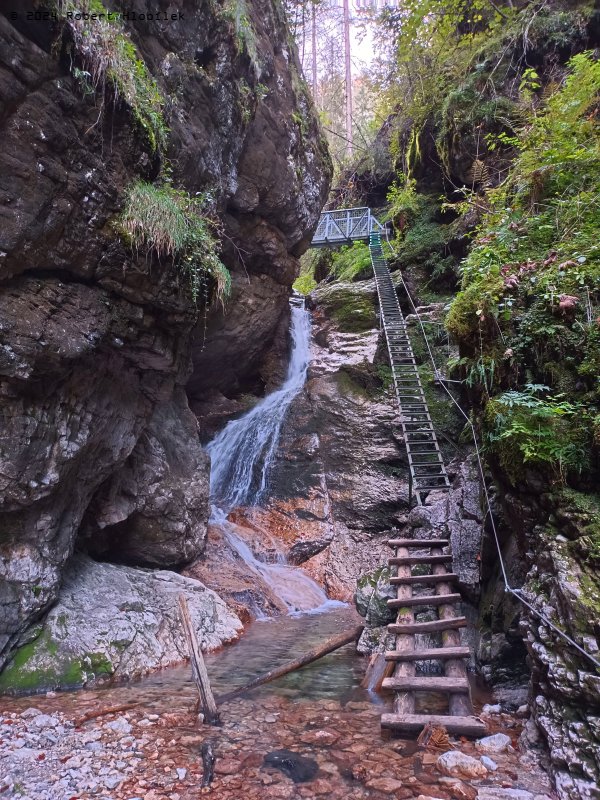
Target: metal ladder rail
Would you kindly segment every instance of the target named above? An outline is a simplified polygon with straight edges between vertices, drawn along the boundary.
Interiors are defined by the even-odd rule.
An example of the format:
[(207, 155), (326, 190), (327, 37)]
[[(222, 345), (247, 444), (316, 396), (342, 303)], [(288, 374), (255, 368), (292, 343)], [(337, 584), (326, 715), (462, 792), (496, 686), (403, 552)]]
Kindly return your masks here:
[(379, 233), (371, 233), (369, 244), (380, 308), (382, 325), (386, 337), (396, 396), (400, 412), (400, 421), (405, 443), (409, 465), (409, 503), (414, 491), (418, 504), (422, 503), (421, 495), (435, 489), (448, 489), (450, 484), (424, 394), (406, 325), (383, 253)]

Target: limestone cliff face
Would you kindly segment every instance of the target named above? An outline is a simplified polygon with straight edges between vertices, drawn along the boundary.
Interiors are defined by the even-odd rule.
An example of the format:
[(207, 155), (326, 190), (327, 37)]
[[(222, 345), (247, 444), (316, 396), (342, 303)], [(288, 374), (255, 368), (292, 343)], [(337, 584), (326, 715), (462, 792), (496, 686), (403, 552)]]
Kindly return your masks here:
[[(242, 46), (232, 16), (211, 6), (178, 0), (169, 9), (183, 12), (183, 22), (125, 22), (126, 30), (168, 102), (169, 157), (175, 183), (192, 193), (210, 190), (228, 236), (224, 259), (233, 272), (233, 297), (225, 309), (209, 313), (207, 337), (173, 264), (134, 254), (119, 239), (110, 223), (122, 207), (125, 188), (135, 179), (153, 180), (164, 165), (145, 143), (126, 104), (114, 101), (111, 89), (84, 92), (71, 71), (78, 58), (61, 26), (26, 24), (23, 12), (15, 22), (0, 13), (0, 370), (2, 402), (0, 412), (0, 665), (27, 625), (56, 599), (64, 566), (80, 534), (83, 549), (133, 565), (170, 566), (189, 560), (200, 553), (206, 536), (208, 464), (198, 442), (196, 420), (189, 409), (184, 388), (189, 377), (196, 400), (210, 387), (229, 392), (248, 376), (250, 381), (285, 348), (285, 341), (272, 345), (287, 310), (287, 295), (296, 270), (295, 256), (305, 247), (328, 188), (330, 166), (314, 114), (298, 76), (298, 63), (278, 5), (265, 0), (247, 3), (245, 23), (253, 38)], [(147, 11), (143, 0), (126, 4), (133, 11)]]

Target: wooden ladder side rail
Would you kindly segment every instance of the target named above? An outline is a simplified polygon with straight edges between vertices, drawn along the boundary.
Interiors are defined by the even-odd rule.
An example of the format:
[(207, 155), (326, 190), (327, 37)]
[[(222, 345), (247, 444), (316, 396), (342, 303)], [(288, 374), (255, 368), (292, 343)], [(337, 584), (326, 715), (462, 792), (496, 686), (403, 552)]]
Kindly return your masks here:
[[(411, 715), (415, 713), (415, 697), (412, 691), (396, 692), (393, 706), (394, 714)], [(396, 634), (396, 652), (413, 652), (415, 648), (415, 638), (413, 634)], [(415, 665), (413, 661), (405, 661), (395, 665), (393, 676), (399, 678), (415, 678)], [(400, 608), (396, 619), (398, 624), (407, 623), (414, 623), (415, 614), (413, 608), (405, 608), (404, 612)], [(412, 584), (405, 584), (397, 586), (397, 600), (412, 598), (413, 594)], [(398, 576), (407, 578), (411, 573), (411, 565), (398, 565)], [(396, 556), (408, 556), (409, 552), (407, 547), (399, 547), (396, 552)]]
[[(469, 692), (451, 694), (449, 700), (449, 715), (459, 717), (473, 715), (473, 710)], [(468, 680), (468, 674), (464, 658), (450, 659), (444, 661), (444, 673), (446, 677)], [(442, 632), (442, 646), (450, 648), (460, 647), (461, 643), (460, 629), (449, 629)], [(456, 618), (455, 605), (439, 605), (438, 610), (439, 619), (450, 620)], [(435, 585), (436, 595), (443, 595), (452, 593), (451, 583), (441, 582)], [(440, 564), (433, 564), (432, 573), (439, 575), (445, 572), (444, 566)], [(432, 555), (442, 554), (441, 548), (431, 548)]]

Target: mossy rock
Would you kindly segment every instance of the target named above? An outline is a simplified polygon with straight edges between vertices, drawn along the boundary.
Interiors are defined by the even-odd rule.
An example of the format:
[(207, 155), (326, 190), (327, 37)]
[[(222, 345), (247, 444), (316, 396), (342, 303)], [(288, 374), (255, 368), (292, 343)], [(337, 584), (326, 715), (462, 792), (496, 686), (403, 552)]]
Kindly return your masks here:
[(385, 626), (396, 618), (396, 611), (387, 607), (387, 600), (395, 598), (396, 594), (394, 587), (390, 585), (390, 570), (388, 566), (383, 566), (361, 576), (358, 580), (354, 600), (359, 614), (364, 617), (369, 627), (376, 627)]
[(0, 694), (28, 694), (57, 689), (68, 689), (81, 688), (89, 681), (111, 676), (114, 671), (113, 664), (104, 653), (90, 653), (85, 656), (71, 656), (60, 648), (59, 643), (52, 638), (48, 631), (44, 630), (36, 638), (20, 647), (0, 675)]
[(359, 333), (371, 330), (377, 326), (377, 318), (375, 310), (375, 288), (371, 281), (363, 283), (336, 283), (323, 287), (317, 288), (311, 295), (316, 305), (321, 307), (337, 324), (340, 331), (348, 333)]

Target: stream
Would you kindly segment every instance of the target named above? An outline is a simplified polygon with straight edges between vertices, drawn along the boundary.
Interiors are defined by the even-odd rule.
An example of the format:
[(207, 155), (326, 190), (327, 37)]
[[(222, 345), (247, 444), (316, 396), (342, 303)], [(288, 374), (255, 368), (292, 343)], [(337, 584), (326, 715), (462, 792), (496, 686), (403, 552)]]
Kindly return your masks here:
[[(349, 645), (312, 664), (220, 706), (221, 726), (203, 726), (196, 713), (197, 692), (188, 666), (170, 669), (125, 685), (18, 698), (3, 698), (0, 719), (0, 796), (17, 796), (38, 800), (196, 800), (202, 792), (220, 800), (264, 800), (268, 798), (407, 798), (462, 800), (511, 798), (533, 800), (551, 795), (548, 778), (540, 771), (535, 759), (512, 750), (497, 756), (497, 769), (480, 782), (479, 795), (471, 786), (433, 771), (439, 752), (418, 747), (416, 742), (381, 738), (380, 713), (391, 709), (391, 699), (360, 688), (366, 661), (356, 655), (354, 645)], [(249, 413), (227, 425), (208, 447), (213, 463), (211, 475), (212, 523), (220, 526), (227, 540), (257, 579), (265, 582), (288, 610), (288, 615), (253, 621), (236, 644), (206, 655), (207, 669), (215, 695), (223, 694), (305, 652), (326, 639), (356, 625), (359, 618), (352, 606), (329, 600), (321, 587), (300, 569), (286, 564), (282, 554), (268, 563), (257, 558), (227, 516), (235, 507), (258, 505), (267, 494), (270, 471), (286, 412), (306, 379), (310, 340), (310, 317), (302, 307), (292, 307), (292, 354), (284, 386), (259, 402)], [(287, 770), (265, 763), (265, 757), (282, 748), (303, 756), (313, 765), (310, 781), (296, 782)], [(199, 748), (209, 739), (217, 756), (214, 782), (202, 789), (203, 768)], [(490, 730), (507, 732), (515, 746), (524, 721), (500, 714), (490, 720)], [(520, 795), (482, 794), (484, 787), (518, 789)], [(478, 756), (473, 743), (461, 742), (461, 752)]]

